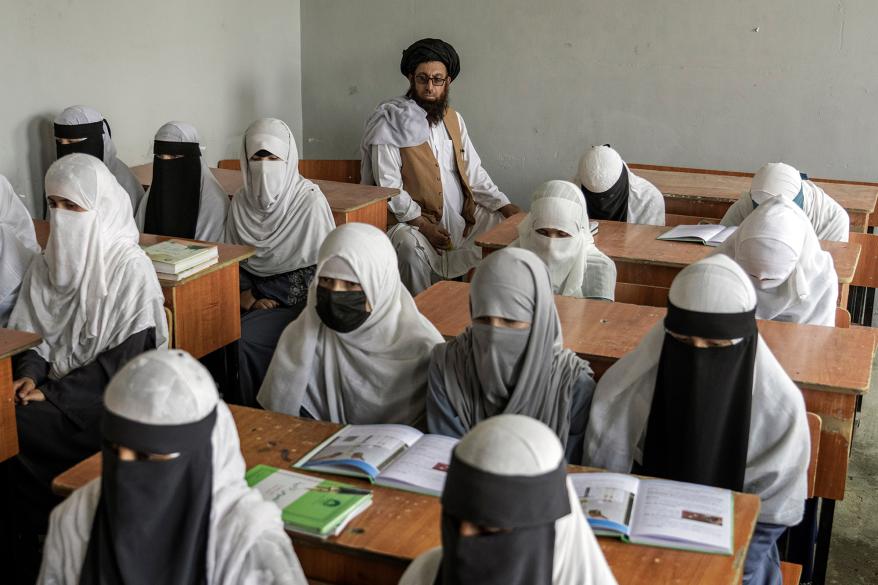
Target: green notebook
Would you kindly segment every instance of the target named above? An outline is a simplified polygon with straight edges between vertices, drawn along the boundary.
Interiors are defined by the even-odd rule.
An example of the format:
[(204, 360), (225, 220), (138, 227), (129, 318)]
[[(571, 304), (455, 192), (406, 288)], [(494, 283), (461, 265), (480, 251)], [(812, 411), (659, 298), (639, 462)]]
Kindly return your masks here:
[(372, 492), (346, 484), (288, 471), (265, 465), (257, 465), (248, 471), (245, 477), (248, 485), (259, 490), (266, 500), (274, 502), (280, 509), (285, 526), (289, 530), (323, 538), (339, 534), (348, 522), (372, 504)]

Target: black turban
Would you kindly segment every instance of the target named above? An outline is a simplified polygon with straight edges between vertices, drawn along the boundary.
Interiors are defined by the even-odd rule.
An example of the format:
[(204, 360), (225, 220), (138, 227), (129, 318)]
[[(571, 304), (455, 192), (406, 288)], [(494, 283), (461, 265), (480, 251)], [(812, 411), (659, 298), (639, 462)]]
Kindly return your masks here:
[(426, 38), (415, 42), (403, 52), (400, 67), (401, 73), (407, 77), (412, 74), (421, 63), (432, 61), (440, 61), (444, 63), (452, 80), (457, 78), (460, 72), (460, 64), (459, 57), (453, 46), (439, 39)]

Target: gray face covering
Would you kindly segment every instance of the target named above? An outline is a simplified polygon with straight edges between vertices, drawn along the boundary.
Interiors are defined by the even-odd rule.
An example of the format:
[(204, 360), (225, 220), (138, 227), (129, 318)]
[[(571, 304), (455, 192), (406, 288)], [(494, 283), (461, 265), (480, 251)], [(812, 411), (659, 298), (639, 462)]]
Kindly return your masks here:
[(452, 341), (436, 356), (442, 364), (448, 398), (463, 424), (469, 428), (486, 418), (501, 413), (526, 415), (541, 421), (553, 429), (566, 445), (573, 387), (588, 364), (564, 348), (547, 267), (534, 253), (518, 248), (508, 248), (491, 254), (479, 265), (470, 290), (471, 317), (498, 317), (532, 324), (529, 329), (509, 329), (477, 323)]

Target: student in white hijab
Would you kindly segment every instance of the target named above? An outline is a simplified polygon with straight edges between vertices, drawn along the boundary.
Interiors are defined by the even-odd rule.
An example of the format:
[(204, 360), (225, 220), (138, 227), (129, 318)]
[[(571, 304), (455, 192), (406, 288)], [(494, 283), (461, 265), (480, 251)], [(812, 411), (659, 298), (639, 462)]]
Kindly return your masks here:
[(580, 190), (569, 181), (553, 180), (542, 184), (532, 196), (530, 213), (518, 226), (519, 238), (511, 244), (534, 252), (548, 267), (554, 294), (574, 297), (613, 300), (616, 280), (616, 267), (613, 261), (599, 250), (595, 244), (583, 196)]
[(582, 512), (581, 505), (567, 476), (562, 447), (553, 431), (542, 423), (526, 416), (509, 414), (496, 416), (478, 424), (455, 446), (442, 497), (442, 547), (429, 550), (414, 560), (400, 580), (400, 585), (457, 585), (462, 584), (497, 585), (614, 585), (616, 581)]
[(759, 206), (773, 197), (782, 197), (793, 202), (803, 211), (810, 221), (819, 240), (827, 240), (847, 242), (849, 238), (850, 224), (849, 216), (843, 207), (814, 183), (807, 179), (796, 168), (784, 163), (768, 163), (759, 169), (754, 175), (749, 192), (744, 193), (729, 209), (721, 220), (721, 224), (727, 226), (740, 225), (746, 217)]
[(136, 223), (141, 232), (215, 242), (223, 242), (229, 198), (210, 170), (203, 156), (197, 131), (190, 123), (177, 121), (164, 124), (155, 134), (154, 149), (153, 175), (150, 187), (136, 210)]
[(616, 151), (608, 145), (592, 146), (580, 159), (577, 181), (585, 198), (588, 214), (591, 219), (616, 221), (639, 224), (665, 225), (665, 208), (663, 194), (648, 181), (636, 175), (630, 170)]
[(283, 527), (280, 510), (245, 483), (245, 465), (234, 420), (226, 404), (220, 400), (209, 371), (183, 351), (156, 350), (137, 357), (114, 376), (105, 393), (102, 426), (102, 475), (76, 491), (52, 512), (39, 583), (49, 585), (129, 582), (220, 585), (246, 583), (305, 585), (307, 581)]
[(143, 187), (126, 164), (117, 158), (117, 151), (111, 137), (112, 136), (109, 124), (99, 112), (87, 106), (78, 105), (66, 108), (54, 119), (54, 133), (56, 144), (56, 153), (58, 158), (74, 153), (85, 153), (96, 157), (104, 163), (130, 198), (132, 213), (137, 210), (139, 204), (144, 195)]
[(27, 210), (7, 179), (0, 174), (0, 327), (6, 327), (10, 313), (17, 299), (23, 277), (32, 260), (41, 250), (36, 240), (33, 222)]
[(725, 254), (737, 262), (747, 274), (756, 289), (757, 301), (756, 318), (807, 324), (834, 326), (838, 292), (838, 279), (831, 254), (822, 249), (811, 224), (800, 208), (786, 198), (775, 197), (762, 204), (743, 221), (739, 229), (717, 249), (717, 253)]
[(351, 424), (398, 423), (423, 427), (427, 367), (431, 349), (443, 339), (433, 325), (421, 314), (400, 279), (392, 246), (384, 233), (368, 224), (352, 223), (337, 227), (321, 245), (317, 265), (318, 281), (312, 282), (306, 307), (300, 316), (284, 330), (258, 397), (259, 403), (267, 409), (294, 415)]
[(710, 485), (756, 494), (761, 498), (761, 511), (745, 564), (744, 584), (781, 583), (776, 541), (783, 531), (801, 521), (806, 497), (806, 474), (809, 458), (809, 433), (803, 396), (758, 334), (755, 321), (756, 293), (744, 271), (726, 255), (714, 255), (689, 266), (677, 275), (670, 288), (667, 318), (648, 333), (636, 349), (614, 364), (602, 377), (595, 393), (585, 440), (585, 464), (622, 472), (631, 472)]
[(460, 437), (482, 420), (502, 413), (527, 415), (543, 422), (555, 432), (565, 447), (567, 460), (578, 464), (582, 457), (582, 442), (595, 385), (589, 363), (563, 347), (563, 338), (546, 267), (532, 252), (515, 248), (504, 248), (485, 258), (475, 273), (470, 290), (470, 307), (473, 323), (467, 330), (452, 340), (433, 348), (428, 372), (427, 425), (430, 433)]
[(252, 123), (243, 137), (241, 160), (244, 183), (232, 202), (227, 225), (227, 240), (232, 243), (253, 246), (257, 252), (241, 264), (240, 277), (242, 321), (242, 334), (239, 344), (239, 380), (242, 404), (256, 406), (255, 395), (261, 385), (282, 332), (304, 309), (315, 272), (320, 246), (335, 226), (330, 206), (318, 186), (298, 174), (299, 157), (295, 140), (287, 124), (278, 119), (266, 118)]
[(21, 494), (16, 509), (33, 517), (25, 522), (38, 531), (43, 529), (50, 506), (55, 504), (49, 488), (53, 477), (100, 449), (99, 425), (103, 392), (112, 375), (137, 354), (166, 345), (168, 330), (163, 307), (164, 298), (151, 262), (138, 245), (138, 235), (129, 203), (117, 181), (100, 160), (87, 154), (71, 154), (53, 163), (46, 174), (45, 187), (50, 206), (50, 234), (44, 254), (35, 259), (26, 273), (17, 302), (10, 317), (10, 328), (38, 333), (43, 340), (38, 347), (13, 358), (13, 385), (20, 452), (17, 458), (16, 488)]

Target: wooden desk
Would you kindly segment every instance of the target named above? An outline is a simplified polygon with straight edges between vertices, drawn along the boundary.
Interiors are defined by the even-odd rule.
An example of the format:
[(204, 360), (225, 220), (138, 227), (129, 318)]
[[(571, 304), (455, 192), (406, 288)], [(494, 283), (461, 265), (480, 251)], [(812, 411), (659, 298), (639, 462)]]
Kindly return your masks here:
[[(664, 194), (666, 211), (675, 214), (721, 218), (732, 204), (737, 201), (742, 193), (749, 191), (753, 174), (747, 173), (634, 164), (630, 166), (635, 173), (654, 184)], [(815, 183), (840, 204), (849, 214), (851, 232), (865, 232), (867, 227), (873, 224), (870, 220), (878, 202), (878, 186), (860, 183), (813, 179)]]
[[(160, 280), (165, 300), (164, 304), (171, 312), (173, 320), (172, 328), (173, 336), (169, 346), (186, 350), (196, 358), (200, 358), (235, 341), (240, 338), (240, 316), (239, 263), (252, 255), (255, 251), (252, 247), (218, 243), (219, 263), (189, 277), (175, 282)], [(33, 220), (38, 243), (44, 248), (49, 235), (50, 223), (44, 220)], [(141, 233), (140, 245), (150, 245), (172, 238)]]
[[(369, 223), (385, 232), (387, 228), (387, 200), (399, 193), (398, 189), (391, 189), (374, 186), (322, 180), (314, 180), (325, 196), (331, 208), (336, 225), (354, 222)], [(211, 170), (223, 188), (230, 197), (234, 196), (243, 185), (242, 173), (238, 170), (211, 168)], [(152, 163), (148, 163), (130, 168), (145, 189), (152, 183)]]
[[(615, 262), (617, 271), (616, 301), (666, 306), (667, 292), (673, 279), (682, 268), (709, 255), (715, 248), (698, 244), (657, 240), (658, 236), (672, 228), (661, 226), (632, 224), (610, 221), (599, 221), (599, 230), (594, 237), (596, 246)], [(839, 306), (846, 307), (849, 287), (855, 273), (862, 246), (854, 241), (849, 243), (821, 241), (821, 247), (832, 255), (839, 281)], [(512, 243), (518, 236), (518, 225), (526, 217), (526, 213), (519, 213), (505, 220), (476, 239), (476, 244), (482, 248), (483, 257)]]
[[(376, 486), (368, 486), (368, 482), (342, 477), (345, 482), (372, 487), (374, 504), (352, 522), (339, 536), (322, 541), (291, 533), (290, 537), (308, 578), (331, 583), (358, 585), (395, 584), (411, 560), (423, 552), (440, 544), (440, 506), (438, 498)], [(753, 495), (735, 494), (735, 553), (730, 557), (624, 544), (614, 539), (600, 538), (599, 543), (619, 583), (740, 583), (744, 558), (758, 513), (759, 499)], [(248, 468), (260, 463), (286, 468), (338, 429), (341, 425), (307, 420), (271, 412), (232, 406), (241, 440), (242, 452)], [(65, 495), (100, 475), (100, 456), (96, 455), (54, 479), (53, 487), (57, 493)], [(586, 471), (572, 465), (570, 471)]]
[(32, 333), (0, 328), (0, 463), (18, 454), (18, 442), (14, 398), (12, 388), (13, 379), (12, 356), (25, 351), (38, 345), (41, 340), (40, 336)]
[[(858, 328), (847, 329), (759, 320), (758, 326), (763, 338), (787, 373), (802, 390), (808, 411), (818, 414), (823, 420), (817, 476), (817, 496), (835, 499), (843, 499), (857, 396), (868, 392), (871, 380), (871, 366), (875, 351), (875, 339), (870, 330)], [(665, 316), (664, 308), (555, 296), (566, 347), (591, 363), (597, 377), (620, 358), (634, 349), (647, 332)], [(468, 284), (443, 280), (415, 297), (416, 304), (423, 315), (428, 318), (445, 338), (455, 337), (470, 324)]]

